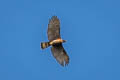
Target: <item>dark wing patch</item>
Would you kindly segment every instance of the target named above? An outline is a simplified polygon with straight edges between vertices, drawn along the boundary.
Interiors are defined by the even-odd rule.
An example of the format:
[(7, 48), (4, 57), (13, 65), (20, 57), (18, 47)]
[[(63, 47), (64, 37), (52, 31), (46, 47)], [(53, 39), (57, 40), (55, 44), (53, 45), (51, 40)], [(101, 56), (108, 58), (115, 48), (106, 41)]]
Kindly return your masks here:
[(52, 53), (55, 58), (56, 58), (57, 62), (58, 62), (63, 66), (67, 65), (69, 62), (69, 57), (63, 47), (62, 44), (56, 44), (55, 46), (54, 44), (51, 48)]
[(48, 26), (48, 32), (47, 30), (48, 38), (49, 42), (50, 41), (54, 40), (58, 38), (60, 38), (60, 22), (58, 18), (56, 17), (58, 16), (53, 16), (50, 20)]

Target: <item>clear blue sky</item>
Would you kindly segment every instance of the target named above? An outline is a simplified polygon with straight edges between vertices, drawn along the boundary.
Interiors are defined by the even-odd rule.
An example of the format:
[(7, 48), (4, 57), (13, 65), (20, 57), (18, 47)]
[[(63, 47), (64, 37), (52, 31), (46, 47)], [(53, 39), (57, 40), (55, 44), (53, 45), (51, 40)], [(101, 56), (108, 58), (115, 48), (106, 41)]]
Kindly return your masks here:
[[(120, 80), (120, 1), (118, 0), (65, 0), (58, 0), (60, 1), (54, 0), (1, 0), (0, 3), (0, 80)], [(61, 34), (63, 39), (68, 40), (64, 45), (64, 47), (70, 57), (70, 63), (67, 67), (63, 67), (58, 64), (51, 54), (50, 48), (43, 50), (40, 49), (40, 41), (48, 41), (47, 36), (47, 30), (48, 20), (55, 14), (61, 21)]]

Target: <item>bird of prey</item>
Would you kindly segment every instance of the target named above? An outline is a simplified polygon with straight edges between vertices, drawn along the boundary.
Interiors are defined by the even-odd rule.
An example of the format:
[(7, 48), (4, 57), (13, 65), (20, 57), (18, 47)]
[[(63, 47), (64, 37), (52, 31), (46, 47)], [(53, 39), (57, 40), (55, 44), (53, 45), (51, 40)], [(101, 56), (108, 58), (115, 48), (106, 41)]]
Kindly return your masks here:
[(47, 33), (49, 42), (42, 42), (41, 44), (41, 48), (44, 49), (50, 46), (51, 46), (51, 51), (53, 56), (56, 58), (57, 62), (63, 66), (66, 66), (69, 62), (69, 57), (63, 47), (62, 43), (66, 42), (66, 40), (61, 39), (60, 32), (60, 20), (56, 17), (58, 16), (51, 16), (53, 17), (49, 20), (48, 29)]

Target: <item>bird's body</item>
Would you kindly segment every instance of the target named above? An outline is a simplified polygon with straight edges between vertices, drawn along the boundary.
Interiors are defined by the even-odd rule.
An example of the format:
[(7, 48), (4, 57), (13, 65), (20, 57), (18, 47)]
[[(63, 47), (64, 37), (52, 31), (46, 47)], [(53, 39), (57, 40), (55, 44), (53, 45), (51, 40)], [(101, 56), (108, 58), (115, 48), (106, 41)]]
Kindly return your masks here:
[(59, 38), (60, 39), (56, 39), (50, 42), (50, 45), (53, 45), (65, 42), (65, 40), (63, 40)]
[(66, 41), (61, 39), (60, 32), (60, 22), (58, 18), (56, 17), (58, 16), (53, 16), (50, 20), (48, 26), (48, 32), (47, 30), (48, 38), (49, 42), (42, 42), (41, 44), (41, 48), (44, 49), (50, 46), (52, 46), (51, 49), (53, 55), (59, 63), (63, 66), (68, 64), (69, 62), (69, 58), (67, 54), (62, 45), (62, 43), (66, 42)]

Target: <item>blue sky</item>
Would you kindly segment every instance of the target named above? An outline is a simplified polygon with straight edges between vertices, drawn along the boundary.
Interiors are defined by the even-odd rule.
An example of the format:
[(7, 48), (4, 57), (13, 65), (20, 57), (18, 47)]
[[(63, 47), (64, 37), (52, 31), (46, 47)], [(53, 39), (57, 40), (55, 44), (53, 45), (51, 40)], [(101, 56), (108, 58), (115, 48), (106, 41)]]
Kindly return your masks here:
[[(0, 3), (0, 80), (120, 80), (120, 9), (119, 0), (67, 0), (58, 0), (60, 1), (54, 0), (1, 0)], [(48, 41), (47, 36), (47, 30), (48, 20), (54, 15), (58, 16), (61, 22), (61, 35), (63, 39), (68, 41), (63, 45), (68, 54), (70, 58), (70, 62), (67, 67), (63, 67), (58, 64), (51, 54), (50, 48), (43, 50), (40, 49), (40, 42), (44, 41)]]

